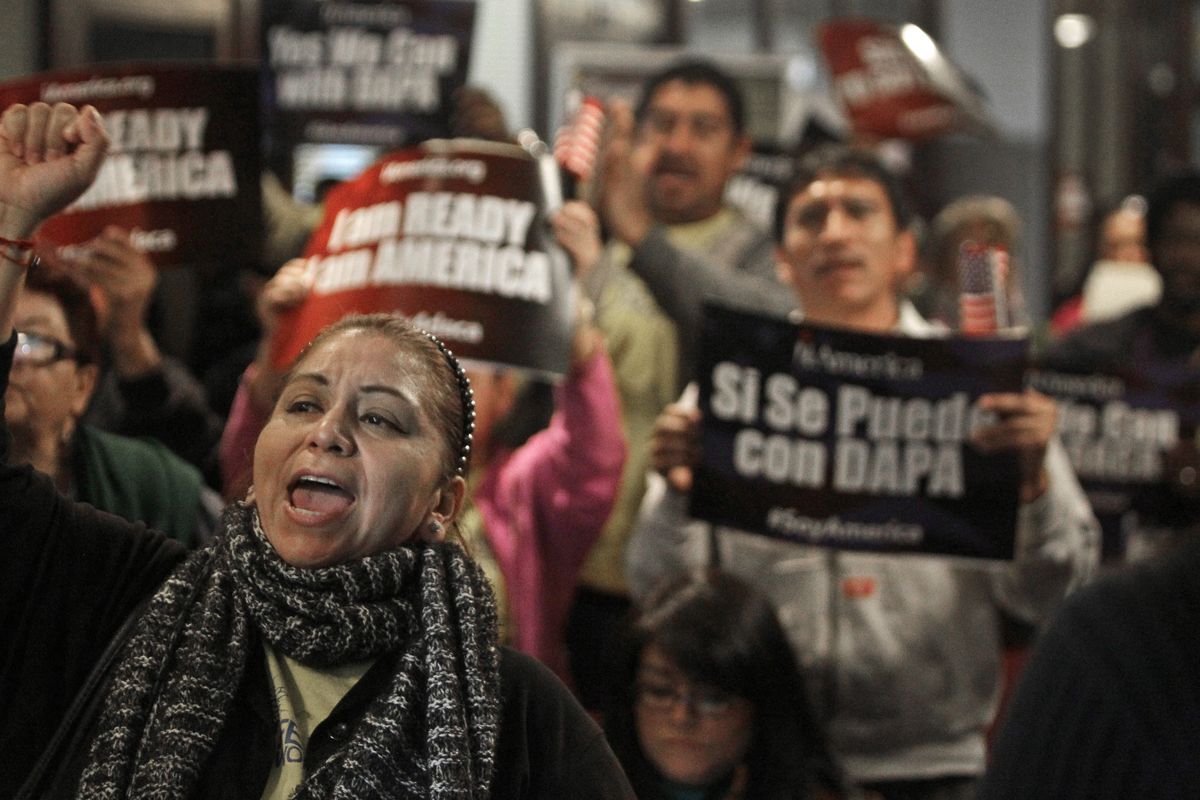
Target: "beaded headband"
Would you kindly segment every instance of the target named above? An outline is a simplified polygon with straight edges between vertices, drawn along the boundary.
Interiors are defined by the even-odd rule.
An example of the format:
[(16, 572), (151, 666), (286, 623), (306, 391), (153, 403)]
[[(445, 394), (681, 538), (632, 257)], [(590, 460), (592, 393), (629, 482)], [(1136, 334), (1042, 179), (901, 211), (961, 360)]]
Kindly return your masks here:
[(458, 383), (463, 414), (463, 431), (460, 450), (455, 465), (455, 475), (466, 476), (472, 447), (476, 413), (473, 392), (468, 377), (456, 357), (439, 338), (425, 330), (420, 331), (436, 346), (446, 360)]

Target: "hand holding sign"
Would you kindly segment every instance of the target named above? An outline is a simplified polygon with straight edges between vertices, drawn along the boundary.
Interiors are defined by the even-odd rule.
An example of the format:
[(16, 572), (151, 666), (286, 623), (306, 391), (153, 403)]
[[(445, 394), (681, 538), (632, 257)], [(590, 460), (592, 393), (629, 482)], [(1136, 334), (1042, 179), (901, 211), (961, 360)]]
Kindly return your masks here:
[(123, 378), (146, 374), (161, 363), (161, 355), (147, 327), (147, 315), (152, 295), (158, 282), (158, 272), (148, 256), (134, 245), (128, 231), (116, 226), (107, 226), (100, 235), (83, 245), (63, 247), (59, 252), (60, 257), (99, 291), (105, 304), (104, 333), (112, 352), (118, 372)]
[(271, 343), (276, 334), (281, 318), (288, 312), (298, 307), (308, 298), (313, 286), (313, 274), (306, 259), (296, 258), (286, 262), (262, 288), (257, 295), (255, 307), (262, 333), (255, 364), (248, 386), (252, 401), (259, 409), (266, 411), (270, 409), (282, 382), (283, 372), (276, 368), (270, 356)]
[(151, 297), (158, 281), (157, 271), (144, 252), (135, 246), (128, 231), (116, 226), (108, 226), (94, 239), (82, 246), (65, 250), (64, 257), (75, 264), (84, 277), (101, 291), (106, 299), (110, 313), (109, 327), (135, 328), (143, 324)]
[(665, 476), (671, 489), (681, 493), (690, 492), (693, 482), (693, 468), (700, 460), (699, 428), (701, 413), (689, 403), (681, 402), (667, 406), (655, 421), (650, 444), (650, 460), (653, 468)]
[(567, 252), (573, 261), (575, 280), (580, 281), (585, 279), (595, 266), (599, 259), (603, 248), (599, 233), (599, 220), (593, 209), (582, 201), (569, 201), (550, 218), (551, 226), (558, 242)]
[(1044, 465), (1046, 449), (1057, 426), (1057, 407), (1052, 399), (1034, 390), (1027, 390), (1022, 393), (995, 393), (982, 395), (979, 399), (980, 408), (997, 414), (999, 418), (995, 423), (981, 427), (972, 433), (973, 442), (985, 452), (1018, 451), (1021, 469), (1020, 498), (1021, 503), (1033, 502), (1047, 490), (1048, 480)]
[(307, 297), (313, 286), (313, 278), (306, 259), (298, 258), (287, 261), (264, 286), (256, 301), (256, 312), (264, 334), (264, 338), (269, 338), (274, 332), (283, 313), (300, 305)]
[(94, 179), (104, 159), (109, 141), (98, 113), (92, 106), (85, 106), (80, 112), (70, 105), (60, 103), (53, 107), (41, 102), (28, 105), (18, 104), (8, 107), (0, 121), (0, 235), (12, 238), (26, 238), (47, 217), (63, 208), (82, 193)]

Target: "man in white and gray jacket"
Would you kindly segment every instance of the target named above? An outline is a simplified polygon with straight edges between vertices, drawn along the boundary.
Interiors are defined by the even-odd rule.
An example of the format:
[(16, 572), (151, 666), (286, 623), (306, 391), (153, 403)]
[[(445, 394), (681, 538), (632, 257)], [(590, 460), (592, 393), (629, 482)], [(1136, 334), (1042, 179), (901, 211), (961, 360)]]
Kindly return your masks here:
[[(712, 563), (750, 579), (773, 598), (829, 728), (832, 745), (850, 779), (890, 799), (955, 800), (970, 798), (985, 767), (985, 731), (995, 715), (1001, 678), (1000, 610), (1035, 625), (1045, 619), (1065, 594), (1092, 576), (1099, 554), (1099, 527), (1054, 432), (1057, 411), (1049, 397), (1031, 392), (987, 395), (980, 404), (995, 411), (998, 421), (974, 434), (973, 443), (984, 451), (1017, 450), (1022, 468), (1015, 561), (1002, 563), (913, 555), (878, 555), (804, 547), (692, 520), (685, 515), (700, 412), (685, 402), (670, 406), (656, 424), (651, 457), (655, 468), (628, 553), (628, 577), (635, 597), (644, 596), (661, 578), (686, 568)], [(915, 246), (896, 179), (871, 155), (843, 147), (814, 153), (780, 201), (776, 231), (779, 276), (793, 288), (806, 321), (866, 331), (933, 336), (942, 333), (899, 296), (899, 287), (913, 267)]]

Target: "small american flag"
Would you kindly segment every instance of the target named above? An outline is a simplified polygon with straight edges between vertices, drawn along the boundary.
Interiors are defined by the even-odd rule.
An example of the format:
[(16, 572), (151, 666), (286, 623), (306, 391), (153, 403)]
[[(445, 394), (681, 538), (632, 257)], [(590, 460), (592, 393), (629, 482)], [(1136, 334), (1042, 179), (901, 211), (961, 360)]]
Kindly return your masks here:
[(1007, 270), (1007, 253), (1002, 247), (991, 247), (968, 240), (960, 246), (959, 261), (960, 298), (959, 302), (960, 332), (969, 335), (991, 335), (1006, 326), (1006, 312), (1004, 298), (1004, 281)]
[(588, 96), (577, 99), (577, 106), (569, 115), (568, 121), (558, 130), (554, 145), (554, 155), (559, 164), (583, 182), (591, 177), (594, 167), (605, 119), (605, 113), (603, 103), (595, 97)]

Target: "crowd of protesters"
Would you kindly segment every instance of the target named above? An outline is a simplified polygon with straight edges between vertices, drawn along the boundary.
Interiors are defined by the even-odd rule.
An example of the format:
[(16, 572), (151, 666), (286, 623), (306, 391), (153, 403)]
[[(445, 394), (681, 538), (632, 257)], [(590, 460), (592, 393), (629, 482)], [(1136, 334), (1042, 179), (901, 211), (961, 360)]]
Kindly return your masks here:
[[(1196, 447), (1180, 445), (1154, 523), (1134, 518), (1126, 543), (1146, 564), (1102, 563), (1102, 529), (1059, 438), (1056, 401), (1032, 389), (983, 395), (993, 421), (972, 431), (971, 446), (1019, 465), (1014, 559), (1005, 562), (835, 550), (787, 543), (687, 515), (702, 419), (695, 402), (697, 347), (705, 303), (869, 334), (943, 338), (959, 327), (955, 255), (964, 240), (1017, 250), (1018, 211), (1000, 198), (966, 197), (938, 214), (922, 243), (898, 178), (868, 150), (833, 144), (797, 156), (794, 178), (780, 192), (773, 231), (761, 231), (725, 201), (725, 186), (751, 150), (738, 84), (707, 60), (683, 59), (646, 80), (636, 107), (613, 102), (593, 204), (571, 199), (547, 221), (574, 266), (577, 315), (567, 376), (556, 386), (501, 370), (470, 369), (375, 318), (353, 318), (303, 352), (304, 371), (281, 372), (268, 356), (272, 336), (312, 289), (294, 231), (265, 282), (235, 281), (244, 334), (206, 362), (222, 364), (223, 384), (197, 361), (162, 355), (153, 330), (156, 272), (123, 231), (113, 227), (61, 264), (32, 266), (21, 249), (34, 224), (61, 206), (43, 195), (82, 191), (104, 152), (96, 112), (41, 105), (4, 114), (0, 194), (0, 310), (11, 327), (0, 520), (7, 586), (0, 589), (0, 796), (138, 796), (148, 788), (225, 796), (641, 797), (668, 800), (971, 800), (977, 797), (1191, 797), (1200, 783), (1196, 549)], [(1104, 260), (1152, 264), (1155, 290), (1102, 315), (1094, 287), (1038, 357), (1054, 368), (1112, 372), (1130, 359), (1195, 370), (1200, 349), (1200, 172), (1170, 176), (1122, 214), (1141, 213), (1143, 240)], [(269, 446), (291, 435), (332, 463), (381, 454), (372, 467), (401, 482), (356, 499), (329, 476), (301, 471), (280, 485)], [(390, 569), (408, 569), (402, 618), (328, 599)], [(371, 525), (318, 553), (292, 529), (291, 517), (330, 519), (370, 503)], [(461, 91), (455, 123), (462, 135), (507, 138), (504, 116), (483, 92)], [(304, 720), (303, 758), (293, 767), (272, 730), (286, 712)], [(417, 384), (347, 344), (367, 338), (424, 377)], [(267, 190), (274, 214), (309, 230), (320, 214)], [(337, 393), (378, 368), (386, 399), (348, 401)], [(57, 158), (31, 159), (29, 120), (41, 114)], [(424, 395), (455, 406), (421, 445)], [(332, 604), (351, 641), (316, 623), (304, 603)], [(193, 667), (203, 687), (232, 681), (229, 696), (199, 699), (184, 678)], [(1014, 629), (1032, 661), (1020, 680), (1006, 657)], [(172, 723), (199, 742), (193, 756), (172, 756)], [(247, 601), (262, 570), (271, 571), (275, 595)], [(305, 582), (305, 571), (335, 570), (345, 587)], [(427, 566), (381, 565), (396, 547)], [(1010, 260), (1008, 307), (1020, 308), (1015, 258)], [(313, 641), (297, 646), (283, 629), (294, 623)], [(359, 404), (346, 421), (326, 421), (346, 402)], [(68, 177), (52, 169), (64, 159), (81, 168)], [(378, 526), (403, 525), (404, 536), (380, 536)], [(272, 516), (282, 494), (291, 515)], [(449, 458), (445, 471), (417, 461)], [(26, 519), (31, 496), (46, 506)], [(71, 669), (47, 678), (57, 658)]]

